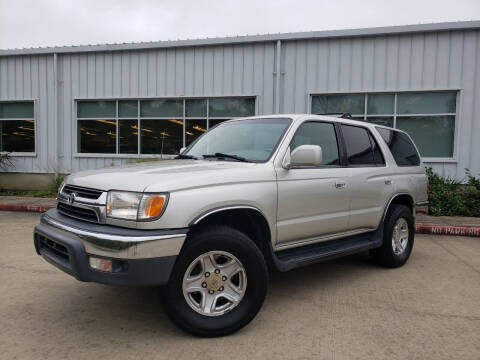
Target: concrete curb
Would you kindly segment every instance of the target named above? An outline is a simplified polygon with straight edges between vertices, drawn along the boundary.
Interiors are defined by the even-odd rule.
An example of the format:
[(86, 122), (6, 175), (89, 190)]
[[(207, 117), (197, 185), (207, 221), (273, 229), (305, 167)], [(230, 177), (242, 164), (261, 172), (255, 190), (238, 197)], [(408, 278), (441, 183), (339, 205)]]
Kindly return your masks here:
[(56, 207), (53, 205), (42, 205), (20, 204), (16, 204), (0, 203), (0, 211), (12, 211), (33, 212), (39, 212), (41, 213)]
[[(444, 225), (418, 224), (418, 223), (414, 226), (417, 233), (440, 235), (468, 236), (473, 237), (480, 237), (480, 227), (470, 227), (450, 225)], [(34, 212), (38, 212), (42, 213), (52, 208), (55, 208), (55, 205), (42, 205), (20, 204), (16, 204), (0, 203), (0, 211), (11, 211)]]
[(448, 225), (436, 225), (416, 224), (415, 229), (417, 233), (431, 234), (440, 235), (450, 235), (461, 236), (480, 237), (480, 227), (471, 227)]

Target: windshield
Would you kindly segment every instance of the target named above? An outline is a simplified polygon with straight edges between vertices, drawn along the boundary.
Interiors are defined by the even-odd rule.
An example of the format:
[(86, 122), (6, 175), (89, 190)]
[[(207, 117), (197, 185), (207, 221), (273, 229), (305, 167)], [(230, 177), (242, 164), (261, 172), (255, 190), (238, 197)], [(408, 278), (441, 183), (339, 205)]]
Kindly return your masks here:
[(268, 160), (272, 154), (286, 130), (291, 123), (291, 119), (285, 118), (260, 118), (254, 119), (232, 121), (223, 123), (212, 129), (206, 133), (189, 146), (183, 154), (195, 157), (201, 157), (207, 155), (223, 154), (232, 155), (243, 158), (248, 161), (257, 162), (263, 162)]

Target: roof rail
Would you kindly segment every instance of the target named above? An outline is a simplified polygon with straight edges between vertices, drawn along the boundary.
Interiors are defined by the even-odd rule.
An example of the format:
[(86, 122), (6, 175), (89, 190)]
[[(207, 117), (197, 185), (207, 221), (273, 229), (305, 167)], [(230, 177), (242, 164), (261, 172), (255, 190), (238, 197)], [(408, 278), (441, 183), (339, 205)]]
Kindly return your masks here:
[(346, 112), (344, 113), (328, 113), (318, 114), (318, 115), (335, 116), (339, 117), (340, 118), (348, 119), (352, 119), (352, 115), (350, 113)]

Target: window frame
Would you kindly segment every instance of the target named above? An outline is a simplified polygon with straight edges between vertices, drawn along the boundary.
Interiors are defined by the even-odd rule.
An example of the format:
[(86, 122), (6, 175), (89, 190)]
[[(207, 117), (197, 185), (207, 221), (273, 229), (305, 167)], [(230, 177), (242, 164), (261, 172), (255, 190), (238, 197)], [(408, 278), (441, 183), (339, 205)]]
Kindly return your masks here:
[[(310, 92), (308, 102), (308, 110), (311, 115), (312, 113), (313, 96), (345, 95), (364, 94), (364, 110), (363, 114), (350, 114), (354, 117), (363, 117), (363, 121), (367, 121), (367, 118), (384, 117), (392, 117), (394, 122), (393, 125), (393, 129), (400, 130), (396, 126), (398, 116), (399, 117), (406, 117), (421, 116), (425, 117), (442, 116), (454, 116), (455, 120), (454, 128), (453, 149), (452, 157), (421, 157), (421, 161), (428, 163), (457, 163), (459, 140), (458, 142), (461, 117), (461, 109), (463, 93), (463, 89), (459, 88), (441, 88), (437, 89), (423, 89), (419, 90), (411, 89), (398, 89), (375, 91), (358, 91), (336, 92)], [(455, 113), (441, 113), (431, 114), (427, 113), (421, 114), (397, 114), (397, 95), (401, 93), (438, 93), (440, 92), (456, 92), (456, 109)], [(374, 114), (370, 115), (367, 113), (368, 99), (368, 94), (394, 94), (394, 114)], [(381, 125), (379, 124), (370, 123), (374, 125)]]
[(324, 123), (331, 124), (333, 127), (336, 139), (337, 144), (337, 148), (339, 159), (339, 165), (330, 165), (308, 166), (292, 166), (291, 170), (292, 169), (322, 169), (343, 168), (347, 167), (345, 160), (346, 152), (345, 154), (344, 147), (343, 138), (339, 128), (338, 127), (336, 122), (325, 120), (311, 119), (307, 119), (299, 124), (289, 142), (287, 148), (291, 153), (291, 145), (297, 133), (303, 124), (310, 123), (310, 122), (317, 123)]
[[(231, 120), (245, 117), (209, 117), (209, 100), (219, 98), (243, 98), (254, 99), (255, 103), (255, 114), (249, 116), (258, 116), (258, 108), (259, 106), (258, 95), (244, 95), (228, 95), (224, 96), (214, 95), (210, 96), (206, 95), (198, 96), (162, 96), (140, 97), (126, 97), (104, 98), (76, 98), (72, 99), (73, 105), (72, 104), (74, 124), (73, 129), (74, 133), (73, 140), (73, 158), (108, 158), (127, 159), (150, 158), (173, 158), (177, 156), (176, 154), (141, 154), (141, 138), (140, 133), (137, 137), (137, 154), (119, 153), (119, 125), (118, 120), (126, 119), (137, 120), (138, 129), (140, 130), (140, 121), (144, 119), (147, 120), (169, 120), (174, 117), (140, 117), (140, 102), (143, 100), (150, 100), (173, 99), (183, 101), (183, 116), (178, 119), (183, 121), (183, 146), (185, 147), (185, 139), (186, 133), (185, 120), (207, 120), (207, 132), (209, 129), (210, 120)], [(78, 120), (97, 120), (100, 118), (78, 118), (78, 103), (82, 101), (116, 101), (116, 118), (104, 118), (116, 121), (116, 153), (82, 153), (78, 151)], [(195, 99), (205, 99), (207, 108), (207, 117), (186, 117), (186, 112), (185, 101)], [(118, 108), (119, 101), (137, 101), (137, 117), (119, 117)]]
[[(37, 105), (38, 99), (29, 98), (25, 99), (0, 99), (0, 103), (5, 103), (28, 102), (33, 102), (33, 120), (35, 125), (34, 128), (34, 152), (16, 152), (0, 151), (1, 154), (6, 154), (7, 152), (10, 156), (17, 157), (37, 157), (38, 147), (38, 143), (39, 139), (37, 123), (38, 113), (37, 115), (38, 107)], [(32, 118), (1, 118), (0, 121), (25, 120), (32, 120)]]
[[(382, 149), (371, 130), (368, 127), (354, 124), (350, 124), (342, 122), (337, 122), (338, 130), (341, 135), (342, 141), (342, 149), (344, 156), (345, 167), (352, 168), (377, 168), (386, 167), (387, 163), (385, 155)], [(372, 150), (373, 159), (375, 162), (374, 148), (372, 143), (372, 139), (373, 140), (381, 155), (384, 164), (351, 164), (348, 159), (348, 154), (346, 146), (346, 142), (345, 137), (342, 130), (342, 126), (349, 126), (364, 129), (367, 133)]]

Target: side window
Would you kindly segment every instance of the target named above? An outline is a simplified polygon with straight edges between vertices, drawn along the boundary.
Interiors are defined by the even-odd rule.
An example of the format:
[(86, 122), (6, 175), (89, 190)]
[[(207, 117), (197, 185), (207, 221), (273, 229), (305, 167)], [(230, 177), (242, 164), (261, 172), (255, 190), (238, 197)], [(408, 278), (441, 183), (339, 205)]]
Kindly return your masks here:
[(292, 140), (290, 147), (292, 152), (297, 147), (301, 145), (321, 145), (323, 156), (322, 164), (325, 166), (340, 165), (337, 140), (333, 124), (321, 122), (304, 122), (298, 129)]
[(349, 165), (370, 166), (376, 166), (376, 161), (374, 151), (374, 146), (371, 145), (375, 144), (374, 140), (365, 128), (361, 127), (346, 125), (341, 124), (341, 127), (345, 143), (348, 161)]
[(398, 166), (418, 166), (420, 163), (420, 159), (419, 155), (414, 146), (410, 138), (404, 133), (388, 129), (377, 127), (377, 130), (385, 142), (388, 146)]
[(376, 165), (385, 165), (385, 161), (379, 146), (378, 145), (378, 144), (370, 132), (369, 131), (369, 136), (371, 144), (372, 144), (374, 156), (374, 160)]

